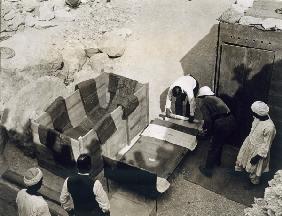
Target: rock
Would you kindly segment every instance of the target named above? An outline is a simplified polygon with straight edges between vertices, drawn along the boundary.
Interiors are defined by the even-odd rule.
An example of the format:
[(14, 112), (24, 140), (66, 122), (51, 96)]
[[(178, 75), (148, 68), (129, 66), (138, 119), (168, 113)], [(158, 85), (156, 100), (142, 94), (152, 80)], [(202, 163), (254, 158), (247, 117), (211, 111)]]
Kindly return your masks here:
[(35, 28), (40, 29), (44, 29), (57, 26), (59, 24), (49, 21), (37, 21), (35, 24)]
[(100, 53), (93, 55), (89, 60), (88, 64), (94, 72), (98, 73), (105, 72), (112, 72), (113, 68), (113, 65), (111, 59), (109, 59), (108, 55), (104, 53)]
[(6, 106), (7, 109), (9, 109), (8, 117), (5, 125), (8, 129), (12, 129), (20, 133), (22, 133), (25, 125), (29, 119), (34, 119), (38, 117), (46, 108), (52, 102), (59, 96), (67, 97), (70, 93), (66, 87), (61, 80), (55, 77), (40, 77), (37, 81), (33, 82), (28, 85), (24, 87), (15, 95), (10, 99)]
[(66, 2), (65, 0), (66, 4), (73, 8), (75, 8), (79, 6), (81, 2), (80, 0), (66, 0)]
[(85, 64), (81, 71), (80, 71), (73, 76), (74, 80), (71, 86), (69, 87), (72, 89), (74, 89), (76, 84), (80, 83), (81, 82), (89, 79), (93, 79), (100, 75), (101, 74), (97, 72), (92, 70), (92, 68), (87, 64)]
[(62, 51), (62, 53), (64, 64), (68, 72), (68, 75), (66, 75), (70, 78), (77, 72), (81, 70), (87, 59), (87, 58), (86, 54), (84, 50), (84, 46), (80, 43), (76, 42), (70, 42), (69, 44), (65, 46), (65, 47)]
[(76, 19), (72, 16), (70, 12), (68, 12), (64, 9), (60, 9), (60, 10), (55, 11), (55, 16), (57, 20), (66, 22), (70, 22), (75, 20)]
[(20, 25), (24, 25), (25, 23), (25, 16), (21, 15), (22, 14), (17, 14), (13, 20), (11, 29), (16, 30), (18, 29)]
[(54, 5), (54, 9), (55, 11), (58, 10), (65, 9), (65, 0), (54, 0), (52, 1)]
[(98, 47), (95, 41), (83, 41), (82, 43), (84, 44), (85, 48), (86, 55), (90, 58), (92, 56), (100, 52)]
[(16, 15), (16, 11), (12, 9), (13, 10), (11, 10), (4, 16), (4, 20), (6, 21), (14, 19), (14, 18)]
[(35, 8), (39, 8), (40, 4), (37, 0), (22, 0), (23, 10), (27, 12), (31, 12), (35, 10)]
[(132, 31), (130, 29), (126, 28), (120, 28), (122, 29), (117, 29), (113, 31), (114, 33), (124, 38), (124, 39), (128, 38), (132, 35)]
[(49, 21), (55, 18), (54, 7), (54, 5), (52, 3), (48, 2), (43, 2), (40, 7), (39, 10), (39, 20), (44, 21)]
[(101, 51), (111, 57), (119, 57), (123, 55), (125, 51), (126, 44), (125, 43), (125, 39), (121, 36), (113, 32), (108, 32), (110, 33), (105, 33), (100, 41), (99, 40), (98, 46)]
[(57, 75), (57, 71), (62, 68), (63, 61), (62, 56), (52, 45), (54, 36), (52, 31), (49, 33), (45, 31), (38, 31), (31, 29), (27, 29), (23, 32), (19, 32), (12, 37), (7, 40), (1, 42), (1, 47), (8, 47), (14, 50), (16, 54), (13, 58), (7, 59), (2, 59), (1, 64), (1, 68), (10, 71), (20, 71), (22, 75), (26, 75), (28, 77), (35, 77), (37, 78), (46, 75)]
[(35, 25), (37, 21), (36, 17), (35, 19), (31, 14), (28, 14), (25, 19), (25, 25), (31, 27), (35, 26)]
[(1, 59), (6, 59), (13, 58), (15, 55), (15, 51), (13, 49), (6, 47), (0, 47), (0, 53)]

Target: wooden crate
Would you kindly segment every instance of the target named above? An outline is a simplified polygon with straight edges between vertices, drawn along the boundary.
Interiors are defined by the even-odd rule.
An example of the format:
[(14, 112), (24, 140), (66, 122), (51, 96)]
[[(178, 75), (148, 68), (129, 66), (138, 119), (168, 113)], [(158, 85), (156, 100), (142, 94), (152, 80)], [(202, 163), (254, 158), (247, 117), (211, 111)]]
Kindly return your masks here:
[[(54, 129), (52, 118), (46, 111), (38, 118), (31, 121), (31, 127), (33, 135), (33, 140), (36, 146), (37, 152), (37, 157), (40, 165), (60, 175), (67, 175), (75, 169), (75, 162), (81, 153), (90, 153), (92, 157), (93, 173), (95, 175), (103, 169), (103, 165), (102, 154), (114, 158), (119, 150), (129, 145), (131, 139), (143, 130), (149, 124), (148, 84), (142, 84), (132, 80), (136, 85), (132, 91), (134, 95), (138, 100), (138, 105), (133, 112), (125, 118), (122, 106), (112, 106), (112, 98), (118, 93), (112, 92), (112, 87), (113, 79), (119, 81), (125, 79), (130, 80), (124, 77), (113, 74), (103, 73), (94, 80), (96, 86), (92, 93), (97, 100), (97, 104), (90, 113), (85, 106), (85, 102), (79, 89), (75, 90), (72, 94), (64, 99), (70, 123), (72, 128), (62, 132), (59, 132)], [(48, 147), (46, 147), (47, 144), (42, 142), (42, 134), (40, 139), (39, 132), (43, 127), (47, 132), (46, 138), (49, 131), (56, 133), (61, 139), (55, 139), (53, 146), (60, 145), (61, 140), (67, 140), (67, 146), (70, 148), (71, 156), (66, 164), (60, 164), (56, 158), (56, 154)], [(97, 133), (99, 126), (108, 127), (106, 120), (107, 118), (112, 120), (116, 130), (110, 135), (106, 129), (98, 133), (105, 135), (105, 139), (102, 144)], [(101, 115), (100, 109), (103, 111)], [(90, 114), (92, 115), (90, 119)]]

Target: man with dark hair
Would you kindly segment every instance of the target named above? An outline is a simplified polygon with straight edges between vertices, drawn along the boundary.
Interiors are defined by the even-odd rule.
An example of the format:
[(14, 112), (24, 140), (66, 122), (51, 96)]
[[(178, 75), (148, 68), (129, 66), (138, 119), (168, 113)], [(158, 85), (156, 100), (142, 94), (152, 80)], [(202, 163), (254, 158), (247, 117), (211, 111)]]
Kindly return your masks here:
[(23, 189), (18, 192), (16, 200), (18, 211), (19, 216), (51, 216), (48, 206), (47, 202), (44, 200), (42, 196), (38, 194), (38, 190), (41, 188), (43, 180), (43, 176), (42, 171), (38, 168), (31, 168), (29, 169), (28, 169), (24, 176), (24, 184), (26, 185), (27, 189)]
[[(167, 116), (178, 119), (185, 120), (189, 119), (189, 123), (194, 121), (194, 116), (196, 105), (195, 97), (197, 94), (199, 89), (199, 85), (196, 79), (189, 75), (186, 76), (183, 76), (179, 78), (170, 86), (167, 97), (166, 102), (165, 108), (166, 114)], [(172, 97), (176, 98), (175, 99), (175, 114), (172, 113), (171, 107)], [(187, 104), (186, 105), (186, 112), (183, 111), (183, 103)]]
[(216, 165), (221, 165), (221, 155), (223, 146), (227, 139), (232, 133), (235, 130), (236, 124), (234, 116), (232, 115), (228, 106), (218, 97), (212, 91), (208, 86), (205, 86), (200, 88), (198, 96), (201, 100), (200, 110), (201, 110), (204, 119), (203, 130), (207, 135), (211, 137), (211, 142), (206, 161), (205, 166), (200, 166), (199, 168), (202, 174), (208, 177), (211, 177), (213, 168)]
[(69, 215), (82, 216), (100, 216), (109, 215), (110, 205), (108, 197), (101, 184), (99, 180), (95, 180), (91, 179), (89, 175), (91, 168), (91, 157), (87, 154), (81, 154), (77, 160), (77, 164), (78, 174), (77, 174), (66, 179), (63, 186), (60, 198), (61, 203), (63, 208), (67, 211)]

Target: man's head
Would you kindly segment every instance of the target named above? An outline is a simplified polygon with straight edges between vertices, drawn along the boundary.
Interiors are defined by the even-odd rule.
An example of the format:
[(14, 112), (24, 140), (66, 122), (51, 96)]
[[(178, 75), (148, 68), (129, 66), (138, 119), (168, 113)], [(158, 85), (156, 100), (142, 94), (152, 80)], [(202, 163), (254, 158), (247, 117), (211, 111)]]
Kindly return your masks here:
[(78, 171), (80, 173), (89, 173), (91, 169), (91, 157), (87, 154), (82, 154), (78, 157), (77, 161), (77, 165)]
[(177, 86), (173, 87), (172, 91), (172, 95), (175, 97), (180, 97), (182, 95), (182, 91), (181, 87)]
[(41, 188), (43, 180), (43, 175), (42, 171), (38, 168), (31, 168), (27, 170), (24, 176), (24, 183), (26, 186), (28, 191), (32, 193), (34, 193), (38, 191)]
[(269, 108), (267, 104), (261, 101), (256, 101), (251, 105), (251, 109), (254, 116), (260, 119), (261, 118), (263, 117), (267, 117), (269, 112)]
[(198, 96), (196, 97), (201, 98), (202, 98), (206, 96), (210, 96), (215, 95), (214, 92), (209, 88), (211, 87), (205, 86), (204, 86), (200, 88), (199, 91)]

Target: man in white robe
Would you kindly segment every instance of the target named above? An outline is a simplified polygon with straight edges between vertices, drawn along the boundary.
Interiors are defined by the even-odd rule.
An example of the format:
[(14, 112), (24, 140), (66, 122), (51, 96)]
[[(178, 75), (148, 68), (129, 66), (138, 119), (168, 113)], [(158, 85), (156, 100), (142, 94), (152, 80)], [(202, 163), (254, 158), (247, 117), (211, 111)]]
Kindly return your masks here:
[(244, 169), (248, 172), (251, 183), (255, 185), (259, 184), (262, 173), (269, 171), (270, 149), (276, 133), (275, 125), (274, 124), (268, 115), (269, 109), (268, 105), (261, 101), (257, 101), (252, 104), (251, 109), (253, 113), (254, 118), (251, 129), (250, 133), (246, 138), (238, 154), (236, 163), (235, 167), (235, 171), (243, 171)]
[(21, 216), (51, 216), (48, 206), (47, 202), (44, 200), (42, 196), (38, 194), (38, 190), (41, 188), (42, 184), (43, 176), (42, 171), (38, 168), (31, 168), (29, 169), (28, 169), (24, 176), (24, 182), (27, 188), (28, 189), (23, 189), (18, 192), (16, 200), (17, 205), (18, 209), (18, 215)]

